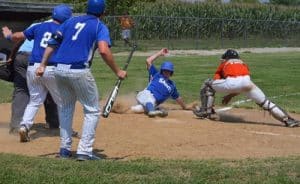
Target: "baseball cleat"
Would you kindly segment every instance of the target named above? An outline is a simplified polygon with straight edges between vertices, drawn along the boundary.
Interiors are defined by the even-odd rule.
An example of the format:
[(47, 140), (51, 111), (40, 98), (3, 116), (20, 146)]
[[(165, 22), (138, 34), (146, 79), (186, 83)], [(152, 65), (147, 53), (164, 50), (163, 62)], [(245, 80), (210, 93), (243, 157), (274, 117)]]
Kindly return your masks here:
[(131, 106), (131, 108), (130, 108), (132, 112), (137, 113), (143, 113), (144, 111), (144, 107), (140, 104), (136, 104), (138, 105)]
[(214, 109), (210, 110), (213, 112), (209, 113), (207, 111), (200, 109), (202, 108), (198, 109), (197, 108), (193, 110), (193, 113), (198, 117), (202, 119), (208, 118), (209, 119), (214, 119), (210, 117), (213, 116), (211, 115), (215, 114), (215, 110)]
[(60, 153), (59, 154), (60, 158), (66, 159), (72, 157), (72, 155), (71, 151), (65, 148), (60, 148)]
[(29, 130), (23, 125), (22, 125), (19, 130), (20, 140), (20, 142), (29, 142), (30, 140), (29, 134)]
[(148, 116), (151, 118), (157, 116), (162, 117), (166, 117), (168, 114), (168, 112), (164, 110), (156, 110), (148, 112)]
[(300, 126), (299, 125), (299, 121), (295, 120), (295, 119), (290, 118), (286, 121), (285, 122), (286, 126), (291, 128), (296, 127)]
[(77, 161), (81, 161), (94, 160), (101, 160), (101, 158), (95, 155), (90, 156), (88, 155), (81, 154), (77, 154)]

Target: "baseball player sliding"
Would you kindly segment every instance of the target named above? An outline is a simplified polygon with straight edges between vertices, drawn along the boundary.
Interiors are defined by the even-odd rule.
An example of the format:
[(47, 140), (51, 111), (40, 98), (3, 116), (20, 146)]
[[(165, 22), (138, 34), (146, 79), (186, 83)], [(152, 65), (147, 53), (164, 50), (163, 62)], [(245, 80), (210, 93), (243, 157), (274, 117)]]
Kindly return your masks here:
[(2, 28), (3, 33), (7, 40), (11, 40), (16, 42), (22, 40), (28, 39), (29, 40), (34, 40), (33, 50), (30, 56), (30, 60), (28, 65), (26, 77), (29, 91), (30, 95), (30, 100), (25, 110), (22, 121), (21, 121), (19, 130), (20, 140), (22, 142), (27, 142), (30, 140), (29, 133), (30, 128), (32, 127), (34, 118), (37, 113), (39, 108), (46, 98), (48, 91), (49, 91), (59, 109), (60, 97), (57, 89), (53, 71), (54, 73), (54, 56), (50, 58), (44, 77), (40, 78), (35, 75), (35, 69), (39, 66), (42, 59), (43, 54), (47, 45), (47, 41), (51, 38), (52, 34), (59, 26), (62, 23), (66, 20), (71, 17), (72, 11), (70, 7), (64, 4), (54, 7), (52, 14), (52, 18), (53, 20), (35, 24), (31, 26), (22, 32), (17, 32), (12, 34), (11, 30), (7, 27)]
[(221, 58), (221, 62), (214, 76), (214, 80), (209, 79), (205, 81), (200, 90), (201, 107), (198, 107), (193, 111), (195, 115), (201, 118), (211, 118), (211, 115), (215, 113), (213, 108), (214, 102), (214, 98), (215, 92), (227, 93), (228, 95), (224, 96), (222, 103), (227, 104), (235, 96), (241, 93), (245, 93), (247, 97), (255, 102), (265, 110), (269, 111), (272, 116), (283, 123), (288, 127), (294, 127), (299, 126), (299, 122), (288, 115), (285, 111), (275, 104), (269, 100), (261, 90), (252, 82), (250, 78), (250, 74), (248, 66), (240, 59), (239, 55), (236, 50), (229, 49), (223, 54)]
[(153, 117), (157, 116), (164, 117), (168, 115), (167, 111), (158, 108), (158, 106), (171, 97), (173, 99), (184, 109), (188, 109), (182, 98), (180, 96), (178, 92), (175, 84), (170, 78), (174, 72), (174, 66), (172, 62), (166, 61), (162, 63), (159, 72), (156, 68), (153, 63), (159, 56), (165, 56), (169, 51), (165, 47), (158, 52), (151, 56), (147, 58), (146, 62), (146, 66), (149, 73), (149, 83), (147, 87), (142, 91), (138, 93), (136, 98), (138, 105), (131, 107), (131, 111), (138, 113), (145, 111), (149, 117)]
[(54, 36), (48, 42), (48, 46), (45, 51), (40, 67), (37, 69), (36, 74), (40, 76), (45, 75), (45, 68), (52, 53), (57, 50), (56, 60), (57, 64), (54, 74), (61, 98), (61, 102), (62, 108), (59, 109), (60, 129), (61, 142), (60, 147), (60, 158), (71, 158), (72, 134), (72, 124), (76, 101), (78, 100), (82, 105), (84, 110), (84, 120), (82, 129), (82, 135), (77, 148), (77, 160), (81, 161), (86, 160), (96, 160), (100, 158), (93, 154), (93, 144), (95, 140), (95, 133), (99, 120), (100, 112), (98, 91), (95, 80), (89, 68), (91, 60), (97, 45), (98, 51), (106, 63), (120, 79), (124, 79), (127, 73), (119, 68), (116, 64), (110, 49), (111, 42), (109, 35), (109, 31), (107, 27), (100, 19), (104, 12), (105, 8), (105, 0), (88, 0), (87, 5), (87, 14), (71, 18), (59, 27)]

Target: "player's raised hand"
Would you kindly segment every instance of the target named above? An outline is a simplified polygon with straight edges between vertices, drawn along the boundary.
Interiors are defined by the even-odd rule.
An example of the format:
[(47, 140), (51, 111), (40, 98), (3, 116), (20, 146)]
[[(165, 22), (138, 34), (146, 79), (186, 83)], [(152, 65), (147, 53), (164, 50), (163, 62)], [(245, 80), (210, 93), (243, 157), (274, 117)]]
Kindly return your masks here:
[(10, 35), (12, 34), (12, 30), (10, 29), (6, 26), (2, 27), (2, 33), (5, 38), (6, 38)]
[(167, 55), (168, 53), (169, 55), (169, 50), (166, 48), (162, 48), (160, 51), (160, 55), (163, 56)]

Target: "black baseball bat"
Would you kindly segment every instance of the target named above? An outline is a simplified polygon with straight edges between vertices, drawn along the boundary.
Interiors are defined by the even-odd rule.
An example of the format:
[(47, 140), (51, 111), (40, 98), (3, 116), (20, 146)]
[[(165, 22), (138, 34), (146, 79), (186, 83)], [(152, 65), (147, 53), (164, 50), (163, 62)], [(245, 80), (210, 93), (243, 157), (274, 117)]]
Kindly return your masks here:
[[(107, 101), (105, 106), (104, 107), (102, 114), (103, 117), (106, 118), (108, 117), (112, 109), (113, 105), (115, 101), (121, 84), (122, 80), (120, 79), (118, 79), (115, 84), (115, 86), (110, 95)], [(124, 70), (126, 71), (129, 64), (131, 60), (133, 54), (137, 47), (137, 45), (135, 44), (133, 44), (132, 49), (127, 60), (123, 69)]]

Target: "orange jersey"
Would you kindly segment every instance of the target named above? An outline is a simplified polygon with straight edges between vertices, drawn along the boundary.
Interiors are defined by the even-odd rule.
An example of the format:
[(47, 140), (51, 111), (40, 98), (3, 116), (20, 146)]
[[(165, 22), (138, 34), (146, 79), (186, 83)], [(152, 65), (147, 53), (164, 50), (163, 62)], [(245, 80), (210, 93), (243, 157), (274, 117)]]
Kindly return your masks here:
[(228, 59), (230, 60), (226, 60), (222, 61), (222, 62), (217, 69), (216, 73), (215, 71), (214, 79), (224, 79), (228, 77), (236, 77), (241, 76), (250, 75), (249, 69), (248, 67), (242, 60), (238, 59)]
[(120, 22), (122, 30), (123, 29), (131, 29), (134, 25), (134, 23), (131, 17), (125, 16), (124, 16), (120, 18)]

